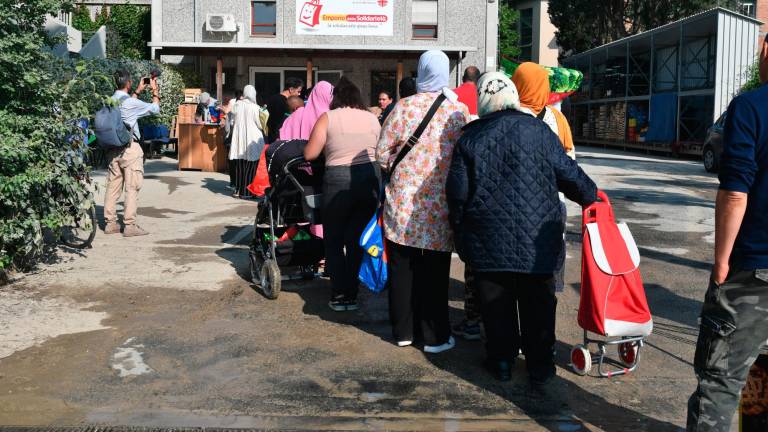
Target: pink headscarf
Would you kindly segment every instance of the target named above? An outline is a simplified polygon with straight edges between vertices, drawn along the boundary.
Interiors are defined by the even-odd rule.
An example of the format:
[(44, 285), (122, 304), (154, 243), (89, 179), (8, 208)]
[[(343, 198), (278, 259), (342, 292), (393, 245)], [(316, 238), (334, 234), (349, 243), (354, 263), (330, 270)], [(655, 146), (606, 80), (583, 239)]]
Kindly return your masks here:
[(313, 89), (305, 106), (298, 109), (286, 119), (280, 131), (280, 140), (303, 139), (308, 140), (312, 130), (319, 117), (330, 109), (330, 105), (333, 97), (333, 86), (329, 83), (325, 81), (319, 81)]

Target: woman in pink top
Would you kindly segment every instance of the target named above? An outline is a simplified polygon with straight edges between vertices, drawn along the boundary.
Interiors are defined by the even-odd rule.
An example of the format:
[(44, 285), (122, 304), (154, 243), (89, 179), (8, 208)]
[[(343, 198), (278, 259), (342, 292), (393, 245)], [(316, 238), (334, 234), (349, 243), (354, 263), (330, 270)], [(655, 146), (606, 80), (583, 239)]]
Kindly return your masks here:
[(361, 264), (363, 251), (358, 242), (367, 223), (379, 203), (380, 177), (378, 166), (374, 163), (376, 146), (381, 130), (377, 117), (368, 111), (363, 101), (359, 88), (343, 76), (334, 89), (329, 111), (320, 116), (313, 129), (304, 152), (305, 159), (314, 160), (324, 153), (326, 169), (324, 177), (323, 202), (323, 224), (326, 255), (326, 267), (332, 281), (332, 292), (329, 307), (335, 311), (357, 310), (358, 272)]

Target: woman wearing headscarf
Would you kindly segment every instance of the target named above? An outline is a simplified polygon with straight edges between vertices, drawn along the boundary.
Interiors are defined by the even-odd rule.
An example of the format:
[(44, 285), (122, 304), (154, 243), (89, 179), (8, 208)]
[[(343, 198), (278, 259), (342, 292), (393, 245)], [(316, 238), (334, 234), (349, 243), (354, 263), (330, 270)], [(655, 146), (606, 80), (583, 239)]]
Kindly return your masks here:
[(238, 197), (249, 198), (250, 194), (246, 187), (254, 177), (259, 158), (265, 143), (263, 128), (260, 119), (260, 108), (256, 101), (257, 95), (255, 87), (251, 85), (246, 85), (243, 91), (243, 99), (236, 102), (232, 109), (233, 123), (232, 140), (229, 153), (229, 158), (233, 163), (235, 170), (233, 196)]
[[(517, 88), (520, 99), (520, 111), (542, 120), (559, 138), (563, 148), (570, 157), (575, 160), (576, 155), (571, 131), (568, 121), (560, 111), (551, 106), (546, 106), (550, 95), (549, 73), (540, 65), (530, 62), (525, 62), (518, 67), (513, 76), (512, 80)], [(556, 291), (561, 292), (564, 288), (564, 256), (560, 269), (556, 274)], [(562, 220), (563, 242), (565, 242), (565, 234), (567, 215), (564, 195), (559, 194), (562, 208)]]
[[(451, 333), (448, 315), (448, 287), (453, 242), (445, 197), (445, 182), (454, 146), (469, 116), (466, 106), (458, 102), (456, 95), (447, 88), (449, 80), (449, 60), (442, 51), (427, 51), (420, 57), (417, 76), (417, 94), (400, 100), (385, 121), (377, 147), (377, 161), (390, 177), (386, 190), (386, 199), (384, 209), (384, 232), (386, 239), (391, 287), (389, 291), (389, 307), (394, 336), (398, 346), (406, 346), (416, 342), (423, 342), (425, 352), (438, 353), (452, 348), (455, 343)], [(446, 97), (417, 142), (391, 173), (391, 165), (441, 93)]]
[(285, 120), (280, 130), (279, 139), (282, 140), (301, 139), (308, 140), (315, 124), (321, 115), (329, 111), (333, 96), (333, 86), (329, 83), (325, 81), (319, 81), (312, 91), (305, 106), (299, 108)]
[(513, 75), (512, 80), (516, 87), (520, 98), (520, 111), (539, 118), (545, 122), (559, 138), (563, 147), (571, 158), (575, 159), (575, 149), (571, 131), (568, 121), (562, 113), (552, 106), (546, 106), (550, 96), (549, 72), (540, 65), (530, 62), (525, 62), (518, 67)]
[[(530, 380), (534, 386), (546, 383), (555, 373), (554, 360), (556, 300), (554, 286), (554, 274), (558, 269), (564, 252), (561, 227), (561, 209), (557, 190), (583, 206), (595, 202), (597, 190), (595, 184), (562, 149), (559, 139), (544, 123), (529, 115), (516, 110), (520, 103), (515, 85), (503, 73), (486, 73), (478, 82), (478, 111), (480, 118), (466, 127), (455, 148), (446, 186), (451, 225), (456, 235), (456, 248), (463, 261), (472, 267), (486, 335), (487, 368), (500, 380), (511, 380), (511, 369), (522, 345)], [(518, 330), (516, 302), (519, 306), (522, 341), (517, 336)]]

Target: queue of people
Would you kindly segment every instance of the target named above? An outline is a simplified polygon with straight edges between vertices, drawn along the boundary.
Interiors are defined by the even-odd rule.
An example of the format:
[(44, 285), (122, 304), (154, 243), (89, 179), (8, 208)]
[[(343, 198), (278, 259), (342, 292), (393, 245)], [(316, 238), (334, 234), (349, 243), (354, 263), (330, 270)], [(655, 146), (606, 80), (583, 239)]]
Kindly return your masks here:
[[(449, 89), (449, 59), (440, 51), (428, 51), (420, 57), (416, 81), (402, 80), (400, 87), (401, 100), (379, 108), (390, 111), (382, 122), (365, 108), (359, 88), (345, 77), (334, 87), (319, 83), (310, 96), (307, 108), (297, 110), (280, 130), (280, 139), (309, 139), (303, 154), (308, 161), (325, 156), (323, 220), (327, 271), (331, 280), (330, 309), (339, 312), (357, 310), (358, 273), (363, 251), (358, 245), (361, 234), (380, 201), (384, 207), (384, 230), (389, 270), (389, 313), (395, 345), (402, 347), (418, 345), (427, 353), (437, 354), (455, 347), (454, 330), (449, 323), (448, 292), (452, 251), (457, 251), (469, 270), (467, 281), (475, 280), (467, 294), (473, 310), (485, 327), (488, 370), (499, 380), (510, 380), (511, 367), (521, 350), (526, 357), (531, 382), (542, 384), (554, 375), (553, 349), (555, 341), (555, 274), (562, 268), (564, 259), (564, 210), (557, 192), (585, 206), (596, 200), (597, 187), (566, 152), (573, 147), (548, 122), (541, 120), (541, 111), (557, 117), (553, 109), (533, 104), (548, 97), (548, 81), (545, 93), (539, 76), (546, 72), (537, 65), (526, 65), (514, 82), (499, 72), (480, 75), (476, 67), (466, 70), (464, 90), (474, 88), (477, 121), (463, 99), (472, 96), (465, 91), (455, 92)], [(330, 97), (321, 114), (317, 108), (324, 94)], [(382, 93), (380, 99), (383, 105), (389, 95)], [(526, 91), (519, 95), (516, 82)]]

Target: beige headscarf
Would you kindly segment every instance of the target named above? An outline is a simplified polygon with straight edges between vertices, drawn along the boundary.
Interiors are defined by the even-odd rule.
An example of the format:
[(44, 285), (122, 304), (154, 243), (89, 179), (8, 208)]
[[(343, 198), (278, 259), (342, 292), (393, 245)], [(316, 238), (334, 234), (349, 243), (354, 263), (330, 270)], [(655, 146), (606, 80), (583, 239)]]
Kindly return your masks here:
[(482, 75), (478, 83), (478, 113), (480, 117), (485, 116), (494, 112), (510, 109), (518, 109), (520, 106), (520, 99), (515, 85), (505, 74), (498, 72), (490, 72)]

